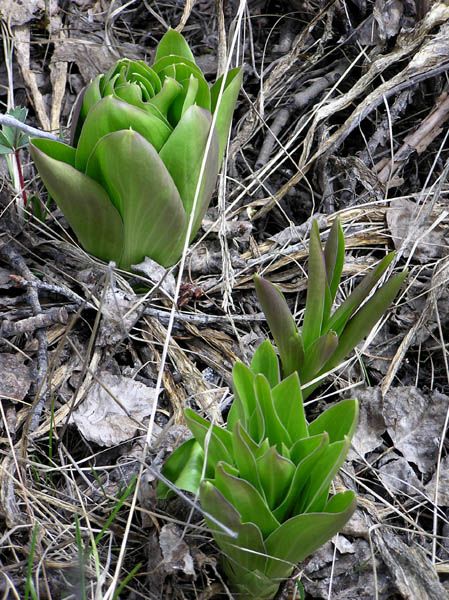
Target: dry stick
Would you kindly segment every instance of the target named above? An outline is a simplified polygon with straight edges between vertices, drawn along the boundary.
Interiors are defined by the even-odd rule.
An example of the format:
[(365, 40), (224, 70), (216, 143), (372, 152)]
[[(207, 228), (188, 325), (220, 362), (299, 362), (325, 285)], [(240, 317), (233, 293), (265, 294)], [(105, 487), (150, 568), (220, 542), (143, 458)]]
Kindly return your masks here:
[(0, 327), (0, 337), (6, 337), (35, 331), (59, 323), (66, 324), (68, 319), (68, 311), (63, 307), (61, 308), (52, 308), (47, 311), (32, 317), (26, 318), (19, 321), (13, 322), (6, 320), (3, 321)]
[(395, 154), (393, 158), (389, 160), (387, 164), (379, 163), (375, 167), (378, 172), (378, 178), (383, 184), (399, 170), (400, 170), (409, 159), (411, 155), (415, 152), (419, 155), (423, 153), (434, 139), (442, 132), (444, 123), (449, 119), (449, 96), (447, 92), (443, 92), (437, 100), (436, 105), (429, 115), (423, 120), (416, 130), (407, 136), (404, 140), (402, 145)]
[[(48, 366), (48, 344), (45, 327), (36, 329), (36, 337), (38, 342), (38, 346), (36, 360), (36, 374), (35, 381), (36, 397), (28, 420), (30, 433), (37, 428), (42, 411), (46, 400), (47, 394), (46, 378)], [(30, 282), (36, 279), (29, 269), (23, 258), (14, 247), (13, 243), (9, 242), (0, 248), (0, 254), (7, 263), (25, 279)], [(35, 317), (39, 317), (43, 314), (36, 288), (30, 285), (27, 290), (27, 300)]]
[(274, 145), (278, 140), (279, 135), (286, 125), (293, 109), (299, 110), (304, 108), (310, 104), (322, 93), (330, 86), (334, 85), (342, 75), (346, 66), (342, 61), (332, 71), (322, 76), (312, 80), (306, 89), (294, 95), (292, 106), (283, 108), (278, 111), (264, 141), (255, 165), (256, 170), (262, 167), (269, 161)]
[(4, 114), (0, 114), (0, 125), (3, 125), (13, 127), (22, 131), (26, 134), (32, 137), (36, 137), (48, 139), (55, 141), (61, 141), (61, 139), (56, 136), (52, 134), (37, 128), (27, 125), (19, 120), (13, 117)]
[[(230, 323), (230, 320), (241, 322), (265, 321), (265, 317), (263, 313), (236, 315), (237, 314), (221, 315), (217, 315), (197, 313), (177, 312), (174, 319), (183, 322), (204, 325), (215, 323)], [(154, 317), (163, 323), (169, 322), (170, 316), (170, 312), (165, 310), (149, 307), (144, 309), (144, 314)]]
[(411, 88), (403, 91), (396, 98), (390, 111), (390, 118), (388, 118), (388, 114), (385, 114), (382, 120), (369, 140), (365, 149), (360, 153), (359, 157), (362, 162), (370, 167), (373, 163), (373, 157), (379, 145), (383, 145), (389, 137), (390, 124), (395, 123), (404, 111), (411, 100), (417, 86), (412, 86)]
[(86, 304), (86, 307), (96, 310), (95, 306), (68, 288), (64, 286), (49, 283), (36, 279), (29, 281), (20, 276), (14, 275), (10, 275), (10, 278), (18, 285), (26, 287), (30, 286), (38, 290), (42, 290), (51, 293), (64, 296), (78, 305)]

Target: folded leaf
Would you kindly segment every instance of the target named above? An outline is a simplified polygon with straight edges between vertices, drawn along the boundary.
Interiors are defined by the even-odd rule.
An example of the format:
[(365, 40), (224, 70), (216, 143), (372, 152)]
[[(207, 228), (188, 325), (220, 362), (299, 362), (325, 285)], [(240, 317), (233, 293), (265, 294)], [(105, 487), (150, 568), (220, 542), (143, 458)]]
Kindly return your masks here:
[(380, 279), (394, 258), (396, 254), (393, 252), (384, 257), (375, 268), (367, 274), (348, 297), (333, 314), (326, 324), (324, 331), (334, 330), (339, 335), (341, 334), (351, 316), (353, 315), (363, 302)]
[(314, 436), (325, 432), (329, 435), (330, 443), (343, 440), (346, 436), (350, 438), (353, 436), (357, 425), (358, 413), (358, 404), (357, 400), (351, 399), (346, 399), (328, 408), (309, 424), (309, 435)]
[[(204, 453), (201, 447), (195, 439), (191, 438), (179, 446), (170, 456), (164, 464), (162, 470), (162, 474), (178, 488), (182, 490), (197, 494), (202, 477), (204, 460)], [(167, 486), (164, 482), (159, 481), (157, 485), (157, 495), (158, 499), (166, 499), (172, 492), (171, 488)]]
[[(160, 151), (160, 157), (171, 176), (181, 197), (186, 214), (186, 223), (188, 222), (192, 209), (210, 128), (211, 114), (197, 106), (191, 106), (186, 112)], [(216, 136), (212, 135), (211, 142), (207, 156), (194, 216), (191, 239), (196, 235), (208, 206), (215, 187), (218, 168), (218, 146)]]
[(202, 448), (206, 458), (208, 469), (214, 469), (219, 461), (224, 461), (233, 466), (232, 434), (226, 430), (214, 425), (201, 417), (190, 409), (186, 409), (184, 413), (188, 427), (192, 432), (195, 438)]
[(310, 236), (308, 270), (308, 281), (305, 312), (301, 331), (305, 354), (315, 340), (320, 337), (322, 328), (326, 297), (326, 293), (329, 297), (329, 291), (327, 282), (326, 267), (324, 256), (321, 245), (319, 229), (316, 221), (313, 221)]
[(211, 109), (213, 113), (217, 112), (215, 127), (217, 133), (219, 150), (218, 155), (219, 166), (221, 165), (228, 138), (229, 132), (238, 95), (242, 84), (243, 72), (241, 68), (234, 68), (227, 74), (223, 92), (220, 103), (218, 104), (219, 95), (222, 87), (223, 76), (218, 79), (211, 89)]
[(196, 62), (189, 46), (183, 36), (174, 29), (169, 29), (161, 39), (157, 47), (155, 58), (155, 62), (166, 56), (175, 55), (182, 57), (192, 62)]
[(304, 384), (313, 379), (332, 356), (338, 346), (338, 336), (332, 331), (325, 334), (314, 341), (305, 353), (305, 357), (303, 365), (300, 371), (301, 381)]
[[(98, 182), (108, 194), (123, 219), (125, 244), (120, 266), (126, 268), (143, 260), (147, 255), (162, 265), (170, 265), (179, 254), (186, 219), (179, 193), (154, 147), (139, 134), (131, 130), (122, 130), (104, 136), (97, 144), (87, 164), (86, 173)], [(167, 245), (167, 232), (170, 232), (171, 243)]]
[(278, 385), (273, 388), (271, 393), (276, 414), (289, 435), (291, 440), (296, 440), (307, 436), (308, 427), (304, 412), (301, 389), (298, 375), (296, 371), (282, 381)]
[[(330, 293), (331, 303), (334, 301), (340, 281), (344, 263), (345, 249), (345, 243), (344, 234), (339, 219), (335, 218), (330, 231), (328, 239), (326, 243), (324, 252), (326, 268), (326, 272)], [(328, 318), (328, 314), (325, 320), (326, 322)]]
[(60, 208), (86, 251), (106, 261), (115, 260), (122, 255), (124, 243), (124, 228), (122, 218), (112, 203), (107, 193), (97, 182), (76, 170), (73, 165), (74, 161), (74, 149), (59, 142), (39, 138), (35, 138), (30, 141), (30, 153), (49, 192)]
[(385, 283), (374, 295), (349, 321), (339, 338), (339, 342), (336, 350), (324, 368), (323, 371), (333, 368), (342, 362), (351, 351), (366, 337), (389, 307), (398, 293), (406, 278), (408, 273), (405, 271), (394, 276)]
[[(78, 170), (85, 171), (87, 163), (92, 152), (98, 141), (111, 132), (132, 130), (138, 133), (158, 151), (160, 150), (170, 135), (172, 130), (159, 118), (134, 106), (109, 96), (96, 103), (90, 110), (84, 123), (78, 142), (75, 165)], [(136, 170), (135, 166), (130, 172), (122, 168), (118, 172), (126, 180), (126, 173), (132, 173)]]
[[(233, 564), (240, 565), (244, 571), (258, 570), (264, 571), (266, 562), (266, 550), (260, 530), (254, 523), (242, 523), (238, 512), (216, 487), (209, 481), (205, 481), (201, 484), (200, 493), (201, 508), (207, 513), (205, 517), (209, 527), (218, 545), (231, 560)], [(235, 533), (235, 537), (230, 537), (215, 523), (208, 518), (208, 514), (212, 516), (227, 528)]]
[(278, 453), (275, 447), (271, 446), (265, 454), (257, 459), (257, 470), (265, 498), (269, 508), (273, 510), (279, 505), (285, 496), (296, 468), (292, 462)]
[(263, 374), (267, 379), (271, 387), (274, 388), (280, 381), (280, 373), (279, 362), (275, 351), (269, 340), (264, 340), (257, 348), (253, 356), (250, 366), (251, 371), (255, 374)]
[(268, 537), (265, 542), (267, 553), (278, 560), (271, 559), (267, 566), (266, 575), (272, 578), (284, 578), (288, 576), (295, 565), (306, 558), (335, 535), (347, 522), (356, 508), (356, 501), (353, 492), (346, 492), (334, 496), (333, 501), (329, 502), (326, 508), (327, 512), (298, 515), (285, 522)]
[(283, 295), (275, 285), (255, 274), (254, 279), (254, 283), (259, 302), (265, 315), (268, 324), (280, 354), (284, 376), (287, 376), (297, 370), (303, 359), (303, 349), (294, 318)]
[(254, 523), (260, 530), (264, 537), (268, 535), (278, 527), (279, 523), (270, 511), (264, 499), (254, 486), (248, 482), (235, 476), (228, 472), (228, 466), (224, 463), (219, 463), (216, 468), (215, 477), (212, 483), (235, 508), (239, 512), (241, 523)]
[(255, 376), (255, 384), (256, 397), (265, 425), (265, 436), (271, 445), (276, 446), (280, 452), (284, 442), (289, 447), (291, 444), (291, 438), (286, 428), (282, 423), (275, 410), (271, 393), (271, 389), (267, 379), (263, 375), (259, 374)]

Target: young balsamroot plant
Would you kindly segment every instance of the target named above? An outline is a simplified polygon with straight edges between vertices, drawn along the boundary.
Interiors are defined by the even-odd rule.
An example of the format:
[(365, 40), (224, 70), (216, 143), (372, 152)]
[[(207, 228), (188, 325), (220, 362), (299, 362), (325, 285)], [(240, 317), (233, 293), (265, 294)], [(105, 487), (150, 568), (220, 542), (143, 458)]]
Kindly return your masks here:
[[(213, 192), (221, 163), (242, 78), (241, 69), (234, 69), (210, 87), (195, 62), (192, 52), (182, 35), (170, 29), (159, 43), (152, 67), (139, 60), (122, 59), (104, 75), (99, 75), (85, 90), (73, 128), (72, 147), (60, 142), (36, 138), (31, 140), (30, 151), (45, 186), (64, 214), (82, 246), (90, 253), (104, 260), (112, 260), (125, 269), (147, 256), (165, 266), (173, 265), (181, 256), (191, 215), (194, 210), (191, 240), (197, 233)], [(194, 199), (206, 150), (207, 157), (196, 204)], [(216, 120), (208, 148), (208, 141), (213, 115)]]
[[(360, 283), (340, 306), (331, 314), (331, 310), (341, 278), (344, 261), (345, 243), (343, 232), (339, 220), (335, 219), (323, 252), (317, 222), (313, 222), (310, 238), (307, 296), (302, 328), (299, 330), (282, 293), (274, 284), (256, 275), (254, 279), (257, 295), (280, 354), (283, 375), (287, 376), (296, 371), (303, 385), (342, 363), (361, 340), (366, 337), (394, 299), (407, 275), (406, 271), (393, 276), (366, 301), (371, 291), (378, 282), (394, 258), (394, 253), (388, 254)], [(303, 389), (303, 393), (306, 398), (315, 388), (317, 383)]]
[[(163, 474), (179, 488), (199, 495), (200, 502), (215, 541), (223, 553), (223, 567), (232, 588), (241, 599), (269, 600), (274, 597), (282, 580), (290, 576), (295, 566), (337, 533), (352, 515), (357, 503), (353, 492), (348, 491), (328, 497), (331, 482), (345, 459), (357, 421), (358, 407), (356, 400), (345, 400), (331, 407), (309, 424), (305, 417), (299, 379), (296, 371), (281, 380), (279, 363), (275, 350), (269, 341), (265, 341), (256, 349), (250, 368), (239, 362), (233, 368), (234, 398), (225, 429), (213, 425), (188, 408), (185, 412), (186, 420), (194, 437), (179, 447), (165, 463)], [(171, 490), (161, 482), (158, 488), (159, 498), (165, 498)], [(217, 522), (228, 528), (221, 530)]]

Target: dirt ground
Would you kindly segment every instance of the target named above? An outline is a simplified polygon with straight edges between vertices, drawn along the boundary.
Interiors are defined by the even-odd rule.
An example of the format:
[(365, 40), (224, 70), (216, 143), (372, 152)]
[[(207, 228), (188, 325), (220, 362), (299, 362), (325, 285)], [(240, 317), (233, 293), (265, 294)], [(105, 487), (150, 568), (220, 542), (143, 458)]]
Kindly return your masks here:
[(157, 43), (170, 25), (183, 32), (209, 81), (222, 71), (232, 47), (232, 66), (244, 64), (244, 77), (223, 172), (202, 229), (186, 255), (185, 268), (160, 272), (148, 263), (132, 274), (116, 270), (87, 255), (78, 245), (61, 212), (48, 199), (25, 146), (0, 159), (0, 597), (6, 599), (185, 599), (232, 598), (220, 571), (220, 558), (201, 517), (184, 498), (158, 503), (154, 495), (157, 473), (167, 455), (188, 435), (182, 409), (189, 405), (219, 423), (230, 400), (231, 368), (237, 358), (247, 360), (268, 331), (251, 282), (255, 271), (281, 286), (299, 322), (305, 302), (308, 239), (312, 217), (318, 220), (323, 241), (338, 214), (346, 235), (347, 257), (337, 303), (344, 299), (363, 274), (391, 250), (398, 250), (391, 271), (410, 270), (400, 296), (373, 332), (342, 367), (325, 378), (306, 406), (310, 418), (338, 398), (353, 396), (360, 400), (360, 424), (348, 459), (335, 486), (356, 490), (359, 500), (356, 514), (340, 534), (296, 569), (294, 578), (283, 585), (279, 597), (339, 600), (379, 599), (442, 600), (449, 597), (449, 464), (447, 434), (449, 415), (448, 308), (449, 3), (426, 0), (164, 0), (1, 0), (0, 114), (17, 105), (28, 109), (26, 124), (67, 138), (75, 100), (85, 85), (123, 56), (151, 61)]

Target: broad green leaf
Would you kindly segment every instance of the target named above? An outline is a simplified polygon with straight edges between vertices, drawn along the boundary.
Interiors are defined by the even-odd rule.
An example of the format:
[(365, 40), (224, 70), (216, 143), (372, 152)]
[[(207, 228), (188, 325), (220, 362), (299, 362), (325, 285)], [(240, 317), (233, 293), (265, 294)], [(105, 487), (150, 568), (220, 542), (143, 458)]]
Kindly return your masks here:
[(182, 57), (192, 62), (196, 62), (189, 46), (183, 36), (174, 29), (169, 29), (161, 39), (157, 47), (154, 62), (158, 61), (166, 56), (175, 55)]
[(295, 505), (294, 514), (317, 512), (322, 511), (324, 507), (323, 498), (327, 500), (327, 495), (330, 485), (336, 474), (344, 462), (350, 445), (350, 438), (330, 444), (316, 462), (314, 466), (305, 492)]
[[(177, 487), (182, 490), (197, 494), (202, 476), (204, 460), (204, 453), (198, 442), (193, 437), (179, 446), (169, 457), (164, 464), (161, 473)], [(173, 491), (163, 482), (159, 480), (156, 491), (158, 499), (166, 499)]]
[(266, 340), (259, 345), (254, 353), (250, 366), (251, 371), (255, 374), (263, 374), (267, 379), (272, 388), (279, 384), (280, 380), (280, 376), (279, 361), (273, 346), (269, 340)]
[(310, 234), (308, 272), (308, 283), (305, 309), (303, 323), (301, 331), (305, 354), (316, 339), (320, 338), (323, 322), (323, 317), (325, 305), (327, 286), (326, 266), (321, 245), (319, 229), (316, 221), (314, 219)]
[(238, 400), (234, 399), (229, 410), (227, 417), (226, 427), (229, 431), (233, 431), (235, 425), (241, 418), (243, 419), (245, 418), (240, 416), (239, 410), (241, 410), (240, 404)]
[(266, 575), (272, 578), (283, 578), (289, 575), (288, 565), (294, 566), (306, 558), (335, 535), (347, 522), (356, 508), (356, 501), (353, 492), (345, 492), (334, 497), (328, 504), (326, 508), (328, 512), (298, 515), (285, 522), (266, 539), (265, 544), (269, 555), (279, 560), (269, 560), (266, 571)]
[(244, 479), (253, 485), (259, 492), (263, 492), (258, 474), (256, 462), (256, 454), (259, 448), (255, 442), (250, 437), (238, 421), (235, 425), (232, 436), (234, 462), (238, 469), (241, 478)]
[(264, 570), (266, 561), (265, 555), (266, 551), (261, 532), (255, 524), (250, 522), (242, 524), (239, 513), (236, 509), (210, 481), (203, 481), (200, 488), (200, 501), (202, 509), (212, 516), (229, 529), (237, 534), (235, 538), (229, 536), (215, 523), (205, 516), (208, 525), (218, 545), (228, 558), (236, 565), (240, 565), (243, 571)]
[(245, 365), (238, 360), (234, 365), (232, 372), (233, 380), (233, 386), (235, 397), (233, 405), (237, 405), (238, 414), (244, 425), (248, 422), (250, 417), (253, 413), (257, 405), (254, 386), (255, 376), (253, 372)]
[(275, 447), (271, 446), (264, 455), (257, 459), (257, 470), (264, 495), (270, 510), (275, 509), (281, 502), (284, 498), (290, 485), (295, 469), (295, 465), (289, 460), (280, 455), (277, 451)]
[(279, 419), (289, 434), (291, 441), (295, 440), (308, 436), (307, 422), (305, 417), (301, 390), (298, 373), (294, 372), (280, 383), (272, 389), (272, 397), (275, 410)]
[(185, 409), (184, 414), (188, 426), (203, 450), (207, 461), (208, 469), (213, 469), (219, 461), (224, 461), (233, 466), (233, 459), (232, 436), (230, 432), (215, 425), (204, 419), (190, 409)]
[(331, 443), (343, 440), (346, 436), (351, 438), (355, 431), (357, 425), (358, 413), (358, 401), (354, 399), (347, 399), (341, 401), (334, 405), (328, 408), (315, 419), (309, 426), (309, 435), (313, 436), (324, 432), (328, 433), (329, 437)]
[(398, 293), (407, 276), (407, 270), (390, 278), (358, 312), (350, 319), (339, 338), (339, 342), (336, 350), (329, 361), (325, 366), (323, 370), (324, 372), (340, 364), (348, 355), (369, 333), (377, 322), (387, 310)]
[(297, 465), (304, 459), (315, 451), (323, 442), (323, 434), (319, 434), (299, 439), (297, 439), (290, 449), (290, 459)]
[(106, 261), (113, 260), (120, 264), (124, 243), (124, 229), (121, 216), (112, 203), (107, 193), (97, 182), (81, 173), (74, 168), (74, 149), (64, 144), (54, 141), (39, 138), (31, 139), (30, 152), (44, 183), (50, 194), (64, 214), (83, 247), (89, 252)]
[(345, 240), (343, 231), (339, 219), (335, 218), (330, 231), (328, 239), (325, 246), (324, 252), (326, 268), (327, 279), (330, 291), (331, 303), (334, 301), (340, 281), (344, 263), (345, 251)]
[(335, 351), (338, 345), (338, 336), (332, 331), (325, 334), (314, 341), (308, 349), (305, 355), (304, 363), (300, 373), (302, 383), (305, 384), (316, 377), (322, 368), (331, 357)]
[[(2, 149), (2, 153), (4, 154), (8, 154), (14, 151), (14, 147), (12, 143), (4, 131), (0, 131), (0, 145)], [(8, 129), (6, 128), (4, 127), (4, 129)]]
[(255, 375), (255, 385), (256, 397), (265, 425), (265, 435), (268, 439), (270, 444), (277, 447), (280, 452), (284, 442), (287, 446), (291, 446), (291, 438), (286, 428), (282, 423), (275, 410), (270, 386), (265, 376), (261, 374)]
[[(210, 129), (211, 117), (210, 113), (196, 106), (192, 106), (186, 112), (161, 150), (160, 156), (172, 178), (179, 192), (188, 220), (192, 210), (197, 186)], [(218, 147), (216, 138), (213, 134), (209, 149), (194, 215), (191, 239), (196, 235), (208, 206), (215, 187), (218, 170)]]
[(259, 302), (265, 315), (267, 322), (280, 354), (284, 376), (288, 376), (300, 367), (303, 357), (303, 351), (296, 324), (284, 296), (276, 286), (267, 280), (255, 275), (254, 278), (254, 283)]
[(220, 77), (211, 88), (211, 107), (212, 113), (217, 112), (215, 127), (218, 136), (219, 146), (219, 166), (221, 165), (228, 138), (235, 106), (242, 83), (243, 76), (243, 72), (241, 68), (234, 68), (227, 75), (221, 100), (219, 104), (217, 104), (222, 85), (223, 77)]
[(283, 502), (273, 511), (273, 515), (281, 522), (288, 518), (299, 500), (309, 482), (310, 476), (319, 460), (324, 454), (329, 445), (329, 439), (328, 435), (324, 433), (321, 438), (320, 444), (314, 448), (306, 457), (297, 464), (296, 470), (293, 476), (291, 484)]
[[(183, 242), (182, 237), (186, 219), (178, 191), (154, 147), (139, 134), (131, 130), (122, 130), (104, 136), (94, 148), (85, 172), (103, 187), (122, 216), (124, 227), (124, 249), (120, 264), (121, 268), (127, 268), (142, 261), (146, 255), (164, 266), (169, 266), (178, 259)], [(83, 132), (88, 124), (87, 120)]]
[(279, 522), (275, 518), (269, 509), (262, 496), (252, 484), (229, 473), (226, 463), (219, 463), (216, 469), (215, 478), (212, 482), (216, 487), (238, 512), (242, 523), (254, 523), (260, 530), (263, 537), (267, 536), (279, 526)]
[[(122, 130), (127, 131), (132, 130), (138, 133), (149, 143), (154, 147), (155, 151), (159, 151), (171, 134), (171, 129), (159, 118), (132, 105), (126, 103), (109, 95), (96, 103), (89, 112), (82, 128), (77, 147), (75, 167), (81, 171), (85, 171), (87, 163), (97, 143), (108, 134)], [(136, 165), (129, 171), (120, 168), (120, 173), (135, 173), (140, 165)]]
[(334, 313), (325, 326), (324, 332), (332, 330), (340, 336), (347, 323), (350, 318), (360, 306), (367, 297), (372, 289), (380, 279), (394, 258), (396, 254), (393, 252), (384, 257), (375, 268), (367, 274), (359, 284)]

